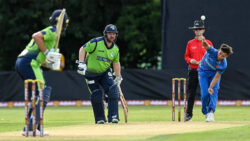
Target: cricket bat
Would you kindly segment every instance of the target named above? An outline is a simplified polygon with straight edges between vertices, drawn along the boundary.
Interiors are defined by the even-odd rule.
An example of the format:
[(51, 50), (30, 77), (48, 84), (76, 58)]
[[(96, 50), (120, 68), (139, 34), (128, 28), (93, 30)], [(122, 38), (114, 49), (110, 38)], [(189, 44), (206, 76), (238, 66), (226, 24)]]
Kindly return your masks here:
[(125, 123), (129, 122), (128, 121), (128, 107), (127, 103), (125, 99), (122, 91), (120, 85), (118, 85), (118, 87), (120, 94), (120, 98), (124, 113)]
[(61, 35), (62, 27), (64, 19), (64, 17), (66, 9), (64, 7), (63, 9), (57, 20), (56, 31), (56, 42), (55, 49), (58, 49), (60, 37)]

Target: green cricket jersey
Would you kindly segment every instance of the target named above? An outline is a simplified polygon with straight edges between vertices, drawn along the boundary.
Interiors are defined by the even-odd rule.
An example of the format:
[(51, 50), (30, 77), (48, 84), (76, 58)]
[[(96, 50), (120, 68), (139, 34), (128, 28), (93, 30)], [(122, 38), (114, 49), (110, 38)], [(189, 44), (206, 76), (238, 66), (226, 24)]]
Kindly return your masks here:
[[(21, 53), (18, 57), (24, 57), (29, 58), (34, 60), (38, 66), (42, 66), (41, 65), (46, 59), (46, 57), (43, 52), (41, 52), (39, 48), (35, 42), (33, 38), (26, 47)], [(50, 26), (42, 30), (41, 31), (43, 35), (44, 39), (44, 41), (46, 48), (50, 50), (50, 49), (54, 48), (56, 41), (56, 27), (54, 26)]]
[(84, 45), (82, 46), (87, 53), (86, 61), (87, 65), (87, 72), (91, 73), (95, 73), (97, 74), (105, 72), (110, 66), (112, 62), (119, 62), (119, 49), (117, 45), (113, 43), (111, 47), (109, 49), (106, 44), (104, 37), (97, 37), (99, 38), (95, 38), (88, 42)]

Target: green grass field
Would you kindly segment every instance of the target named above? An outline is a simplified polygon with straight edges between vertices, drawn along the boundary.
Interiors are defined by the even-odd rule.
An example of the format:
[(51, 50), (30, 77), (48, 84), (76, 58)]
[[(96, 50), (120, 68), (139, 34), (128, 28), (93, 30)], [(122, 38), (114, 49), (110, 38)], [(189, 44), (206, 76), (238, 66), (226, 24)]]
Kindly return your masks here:
[(171, 107), (167, 106), (129, 106), (129, 123), (125, 125), (121, 106), (120, 109), (120, 118), (121, 120), (119, 124), (113, 124), (95, 125), (94, 122), (92, 107), (48, 107), (45, 112), (45, 130), (50, 132), (50, 136), (44, 137), (43, 138), (37, 137), (36, 138), (30, 137), (28, 138), (21, 136), (21, 130), (24, 125), (24, 108), (0, 108), (0, 140), (76, 140), (115, 140), (120, 141), (131, 140), (150, 140), (163, 141), (167, 140), (169, 141), (184, 140), (191, 141), (195, 140), (210, 141), (219, 141), (223, 140), (228, 141), (236, 141), (234, 140), (245, 141), (250, 140), (250, 107), (218, 107), (215, 116), (215, 122), (209, 123), (205, 122), (205, 118), (201, 113), (200, 107), (196, 106), (194, 109), (194, 116), (192, 122), (185, 122), (180, 123), (171, 121)]

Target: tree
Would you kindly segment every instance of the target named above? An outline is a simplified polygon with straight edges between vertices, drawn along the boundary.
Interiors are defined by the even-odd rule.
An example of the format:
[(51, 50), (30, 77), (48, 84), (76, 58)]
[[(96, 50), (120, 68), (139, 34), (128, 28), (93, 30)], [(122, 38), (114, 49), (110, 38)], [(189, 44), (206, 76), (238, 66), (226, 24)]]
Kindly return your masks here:
[(120, 32), (119, 36), (119, 41), (121, 52), (121, 61), (125, 68), (157, 68), (158, 57), (161, 49), (160, 44), (161, 43), (160, 39), (160, 1), (145, 1), (139, 0), (137, 3), (134, 1), (128, 4), (126, 2), (123, 7), (121, 15), (117, 22)]
[(52, 0), (48, 1), (34, 0), (9, 0), (7, 1), (0, 1), (0, 70), (14, 70), (15, 63), (17, 55), (23, 50), (30, 40), (33, 33), (42, 29), (49, 25), (48, 18), (52, 15), (53, 10), (58, 9), (65, 8), (70, 18), (70, 22), (65, 36), (62, 36), (60, 42), (59, 47), (66, 59), (66, 69), (76, 69), (75, 59), (78, 59), (78, 52), (80, 47), (89, 40), (97, 36), (102, 36), (102, 32), (105, 26), (110, 23), (116, 24), (119, 31), (119, 35), (117, 43), (119, 45), (121, 52), (121, 59), (122, 65), (126, 68), (155, 68), (157, 64), (157, 56), (159, 56), (160, 46), (160, 0), (136, 0), (132, 1), (128, 0), (107, 0), (103, 1), (95, 0), (86, 0), (82, 1), (78, 0), (72, 0), (68, 1), (64, 0)]

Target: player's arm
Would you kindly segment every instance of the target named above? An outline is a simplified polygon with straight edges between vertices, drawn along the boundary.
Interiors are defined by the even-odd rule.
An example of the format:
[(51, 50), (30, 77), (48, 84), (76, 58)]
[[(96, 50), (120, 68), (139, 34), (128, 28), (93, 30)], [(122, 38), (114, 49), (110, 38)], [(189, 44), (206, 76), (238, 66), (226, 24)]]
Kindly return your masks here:
[(32, 37), (37, 45), (38, 45), (39, 48), (44, 54), (46, 50), (47, 50), (44, 42), (44, 38), (42, 32), (37, 32), (33, 34)]
[(187, 63), (190, 63), (191, 58), (190, 57), (189, 44), (189, 42), (186, 47), (186, 49), (185, 53), (184, 58)]
[(202, 41), (202, 45), (207, 51), (210, 47), (210, 46), (204, 37), (203, 37)]
[(117, 85), (120, 85), (123, 79), (121, 75), (121, 68), (120, 61), (119, 60), (120, 56), (119, 52), (118, 52), (114, 60), (113, 61), (113, 66), (114, 72), (116, 77), (114, 81)]
[(79, 51), (79, 62), (84, 62), (85, 60), (86, 52), (82, 46)]
[(79, 50), (79, 62), (84, 62), (86, 57), (86, 53), (93, 53), (95, 51), (97, 44), (97, 43), (96, 39), (92, 39), (92, 40), (83, 45)]
[(121, 69), (120, 62), (113, 62), (113, 67), (116, 78), (115, 77), (114, 82), (118, 85), (120, 85), (123, 79), (121, 75)]
[(94, 51), (97, 44), (94, 38), (93, 40), (92, 40), (85, 44), (81, 47), (80, 46), (79, 53), (79, 61), (78, 68), (77, 72), (82, 75), (85, 75), (86, 74), (87, 66), (85, 60), (86, 62), (85, 57), (86, 59), (86, 53), (90, 53), (92, 50), (92, 52)]
[(87, 66), (85, 62), (85, 58), (86, 52), (84, 48), (82, 46), (79, 50), (79, 61), (78, 68), (77, 72), (82, 75), (85, 75), (86, 74)]
[(214, 77), (208, 89), (208, 90), (211, 96), (214, 92), (213, 89), (213, 88), (216, 84), (220, 78), (221, 76), (222, 75), (218, 72), (217, 72)]
[(113, 66), (115, 74), (116, 78), (117, 77), (121, 76), (121, 69), (120, 62), (113, 62)]

